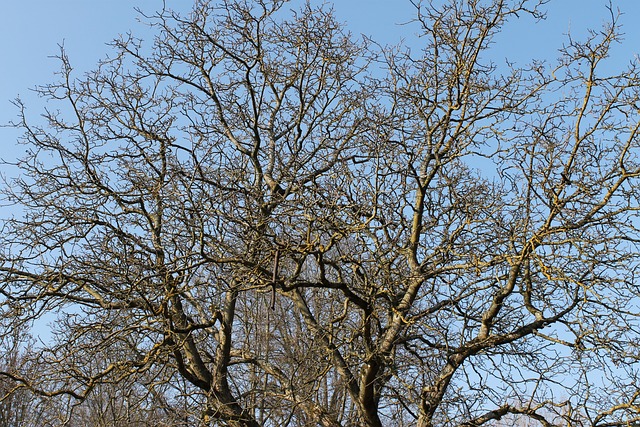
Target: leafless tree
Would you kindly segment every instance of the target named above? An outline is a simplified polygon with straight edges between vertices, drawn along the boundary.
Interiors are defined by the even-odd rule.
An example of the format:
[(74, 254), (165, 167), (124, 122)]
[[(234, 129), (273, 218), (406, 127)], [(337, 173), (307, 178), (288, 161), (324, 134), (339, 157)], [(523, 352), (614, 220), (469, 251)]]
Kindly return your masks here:
[(197, 425), (199, 420), (192, 412), (193, 407), (185, 408), (180, 395), (176, 395), (174, 390), (168, 390), (164, 387), (159, 389), (156, 384), (142, 383), (133, 383), (126, 379), (122, 381), (100, 384), (82, 402), (74, 402), (74, 406), (67, 413), (66, 424), (73, 427), (93, 426), (100, 427), (184, 427)]
[[(0, 377), (0, 427), (25, 427), (35, 425), (44, 425), (43, 420), (47, 414), (44, 402), (30, 392), (24, 385), (12, 380), (9, 376)], [(0, 361), (0, 370), (10, 374), (20, 371), (32, 374), (36, 371), (37, 367), (27, 365), (25, 356), (31, 349), (32, 343), (24, 328), (16, 328), (0, 336), (0, 353), (2, 357)]]
[(155, 390), (164, 390), (159, 406), (206, 426), (496, 426), (508, 419), (524, 425), (621, 426), (640, 420), (640, 385), (637, 371), (639, 328), (637, 272), (640, 78), (637, 61), (613, 72), (607, 60), (611, 48), (620, 42), (616, 11), (610, 8), (610, 23), (583, 41), (568, 39), (557, 63), (536, 62), (526, 67), (491, 62), (493, 40), (509, 19), (542, 18), (543, 0), (455, 0), (415, 3), (419, 51), (361, 41), (346, 32), (328, 7), (273, 0), (199, 1), (187, 17), (165, 9), (146, 18), (157, 30), (151, 46), (130, 35), (113, 42), (114, 52), (92, 72), (76, 78), (64, 51), (59, 82), (37, 89), (53, 103), (41, 124), (29, 118), (18, 100), (27, 155), (16, 164), (23, 174), (9, 182), (4, 195), (25, 214), (4, 221), (0, 262), (3, 320), (12, 327), (58, 312), (51, 338), (33, 359), (46, 372), (36, 379), (24, 372), (3, 373), (44, 398), (65, 397), (78, 404), (76, 415), (96, 404), (103, 415), (108, 408), (93, 396), (106, 387), (116, 396), (128, 396), (128, 385), (135, 384), (137, 402), (152, 402)]
[[(185, 395), (191, 392), (178, 381), (165, 385), (158, 381), (158, 372), (149, 372), (145, 375), (134, 377), (124, 376), (115, 381), (101, 381), (84, 400), (71, 399), (65, 394), (43, 392), (42, 378), (51, 373), (49, 366), (52, 361), (47, 355), (47, 351), (23, 329), (14, 329), (2, 337), (1, 346), (3, 356), (2, 369), (3, 375), (0, 379), (0, 427), (44, 427), (64, 425), (75, 427), (93, 426), (100, 427), (173, 427), (197, 425), (192, 413), (192, 403)], [(88, 365), (100, 365), (104, 368), (114, 357), (95, 352), (92, 359), (84, 362)], [(126, 358), (119, 349), (118, 358)], [(50, 385), (49, 390), (56, 390), (55, 385)]]

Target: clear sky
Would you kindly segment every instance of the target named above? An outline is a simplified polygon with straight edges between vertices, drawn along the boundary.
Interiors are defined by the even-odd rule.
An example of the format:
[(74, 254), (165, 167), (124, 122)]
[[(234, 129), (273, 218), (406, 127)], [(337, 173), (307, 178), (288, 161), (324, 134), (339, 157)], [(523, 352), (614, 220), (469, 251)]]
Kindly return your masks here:
[[(16, 118), (17, 109), (9, 102), (19, 96), (26, 102), (29, 116), (36, 117), (45, 105), (29, 90), (39, 84), (45, 84), (55, 80), (53, 74), (58, 68), (58, 63), (50, 57), (59, 53), (58, 45), (63, 44), (78, 75), (93, 68), (97, 61), (110, 51), (105, 44), (120, 34), (132, 31), (138, 38), (152, 38), (147, 28), (137, 20), (139, 16), (133, 9), (137, 6), (148, 12), (161, 7), (162, 0), (111, 0), (103, 1), (81, 0), (5, 0), (0, 18), (0, 125)], [(547, 21), (537, 23), (525, 17), (510, 23), (496, 45), (496, 58), (509, 57), (525, 62), (535, 58), (555, 59), (569, 31), (579, 38), (585, 35), (586, 27), (598, 28), (607, 17), (606, 0), (550, 0)], [(335, 10), (341, 20), (346, 23), (354, 34), (365, 33), (382, 42), (395, 43), (415, 30), (414, 26), (400, 25), (414, 18), (414, 10), (409, 0), (335, 0)], [(612, 0), (614, 8), (619, 8), (622, 13), (621, 22), (626, 35), (624, 44), (618, 48), (613, 62), (621, 67), (640, 52), (640, 0)], [(0, 158), (10, 161), (23, 154), (24, 148), (16, 145), (20, 131), (6, 127), (0, 127)], [(191, 0), (165, 0), (169, 7), (187, 9)], [(3, 207), (0, 200), (0, 218), (16, 213), (11, 207)], [(17, 171), (0, 165), (0, 174), (13, 176)], [(41, 322), (49, 322), (46, 316)]]
[[(146, 11), (152, 11), (162, 6), (162, 0), (5, 0), (0, 15), (0, 125), (16, 118), (17, 109), (9, 102), (19, 96), (26, 102), (30, 116), (37, 116), (43, 108), (43, 102), (34, 96), (30, 89), (39, 84), (45, 84), (54, 80), (53, 74), (58, 68), (58, 63), (50, 57), (59, 53), (58, 45), (63, 43), (78, 75), (91, 70), (97, 61), (108, 53), (109, 49), (105, 44), (120, 34), (130, 31), (140, 38), (151, 38), (148, 28), (137, 21), (138, 15), (133, 8), (137, 6)], [(578, 38), (584, 37), (586, 28), (598, 28), (607, 17), (606, 0), (551, 0), (547, 7), (548, 20), (538, 23), (524, 17), (509, 24), (496, 46), (496, 57), (514, 57), (523, 62), (536, 58), (554, 59), (569, 31)], [(402, 24), (414, 18), (414, 10), (409, 0), (335, 0), (335, 11), (355, 34), (365, 33), (382, 42), (395, 43), (416, 28)], [(624, 43), (616, 50), (613, 62), (621, 67), (640, 52), (640, 0), (612, 0), (613, 6), (623, 13), (620, 21), (626, 34)], [(10, 161), (21, 155), (24, 149), (15, 145), (20, 131), (6, 127), (0, 127), (0, 158)], [(191, 0), (165, 0), (169, 7), (187, 9)], [(0, 174), (12, 175), (16, 170), (3, 170), (0, 164)], [(0, 201), (0, 218), (12, 210), (3, 210)]]
[[(44, 105), (30, 91), (35, 85), (51, 82), (58, 63), (50, 56), (58, 54), (58, 45), (63, 43), (78, 74), (91, 69), (97, 60), (110, 51), (105, 43), (120, 34), (130, 30), (142, 38), (149, 37), (148, 28), (137, 21), (138, 15), (134, 10), (135, 5), (149, 12), (161, 7), (161, 0), (118, 0), (100, 1), (78, 0), (25, 0), (4, 2), (0, 22), (0, 123), (4, 124), (16, 117), (16, 109), (9, 102), (18, 95), (26, 101), (31, 114), (38, 115)], [(580, 37), (588, 26), (598, 27), (606, 16), (606, 0), (552, 0), (547, 7), (549, 19), (541, 24), (525, 18), (512, 22), (501, 40), (500, 51), (526, 61), (533, 58), (555, 58), (568, 30)], [(337, 14), (355, 34), (365, 33), (385, 42), (395, 42), (416, 27), (398, 25), (414, 17), (413, 8), (408, 0), (336, 0), (335, 7)], [(612, 0), (614, 8), (619, 8), (624, 14), (621, 20), (627, 39), (618, 51), (615, 59), (621, 63), (629, 60), (640, 51), (640, 0)], [(13, 129), (0, 128), (0, 158), (12, 159), (21, 151), (14, 143), (19, 133)], [(189, 0), (166, 0), (169, 7), (186, 9), (190, 4)]]

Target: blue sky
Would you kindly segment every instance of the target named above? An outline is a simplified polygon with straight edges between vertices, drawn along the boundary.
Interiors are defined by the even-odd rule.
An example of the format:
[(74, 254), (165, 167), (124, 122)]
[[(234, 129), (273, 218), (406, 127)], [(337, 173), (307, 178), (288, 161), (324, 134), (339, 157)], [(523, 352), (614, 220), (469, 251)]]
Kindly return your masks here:
[[(133, 9), (136, 5), (147, 11), (152, 11), (161, 6), (161, 0), (117, 0), (101, 1), (79, 0), (26, 0), (5, 2), (0, 20), (0, 125), (15, 119), (17, 111), (10, 101), (19, 95), (26, 103), (30, 117), (38, 116), (45, 105), (29, 90), (39, 84), (45, 84), (54, 80), (53, 74), (58, 68), (58, 63), (50, 57), (59, 53), (58, 45), (63, 43), (78, 75), (91, 70), (97, 61), (110, 51), (105, 44), (118, 35), (130, 31), (142, 38), (152, 38), (147, 28), (137, 21), (138, 15)], [(538, 23), (524, 17), (509, 24), (496, 47), (495, 58), (516, 56), (522, 62), (543, 58), (554, 60), (569, 31), (578, 38), (584, 37), (587, 27), (598, 28), (607, 16), (606, 0), (552, 0), (548, 7), (548, 20)], [(336, 0), (335, 11), (355, 34), (364, 33), (384, 42), (394, 43), (414, 30), (411, 26), (399, 25), (415, 16), (409, 0)], [(624, 14), (621, 18), (626, 41), (616, 51), (611, 63), (621, 68), (640, 52), (640, 0), (613, 0), (613, 6)], [(10, 161), (20, 155), (24, 149), (15, 145), (20, 133), (15, 129), (0, 126), (0, 157)], [(184, 10), (189, 1), (166, 0), (170, 8), (179, 3)], [(0, 204), (0, 218), (12, 210), (5, 211)], [(6, 169), (5, 174), (12, 175), (16, 170)]]
[[(97, 60), (110, 51), (104, 44), (119, 34), (132, 30), (137, 36), (149, 36), (148, 29), (137, 21), (138, 15), (134, 10), (135, 5), (149, 12), (162, 6), (161, 0), (112, 0), (103, 2), (83, 0), (27, 0), (6, 2), (0, 15), (0, 121), (3, 124), (16, 117), (16, 111), (9, 101), (18, 95), (26, 101), (31, 115), (37, 116), (44, 105), (30, 91), (35, 85), (51, 82), (58, 63), (50, 56), (58, 54), (58, 45), (63, 43), (78, 74), (91, 69)], [(547, 7), (549, 19), (541, 24), (525, 18), (512, 22), (501, 40), (499, 55), (515, 55), (521, 60), (546, 57), (552, 60), (569, 30), (580, 37), (588, 26), (598, 27), (606, 16), (606, 0), (552, 0)], [(355, 34), (365, 33), (385, 42), (395, 42), (412, 30), (411, 26), (397, 25), (413, 18), (413, 8), (408, 0), (340, 0), (335, 2), (335, 11)], [(617, 50), (615, 60), (622, 65), (640, 51), (640, 26), (636, 23), (640, 17), (640, 0), (613, 0), (613, 5), (624, 13), (622, 20), (627, 41)], [(15, 129), (0, 128), (0, 158), (12, 159), (21, 151), (15, 143), (18, 133)], [(190, 1), (166, 0), (170, 7), (186, 8)]]

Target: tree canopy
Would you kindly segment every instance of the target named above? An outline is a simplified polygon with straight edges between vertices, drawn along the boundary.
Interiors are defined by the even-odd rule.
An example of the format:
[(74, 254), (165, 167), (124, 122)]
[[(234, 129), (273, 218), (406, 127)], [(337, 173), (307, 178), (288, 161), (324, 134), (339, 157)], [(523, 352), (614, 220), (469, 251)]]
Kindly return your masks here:
[(623, 69), (612, 70), (606, 61), (612, 48), (622, 41), (613, 8), (608, 23), (583, 40), (567, 39), (557, 60), (520, 65), (492, 61), (493, 42), (508, 20), (526, 16), (543, 18), (545, 0), (458, 0), (416, 2), (413, 24), (419, 49), (383, 45), (351, 35), (327, 5), (277, 0), (197, 0), (190, 15), (164, 9), (145, 18), (156, 31), (151, 43), (128, 35), (113, 41), (111, 53), (93, 71), (77, 77), (64, 50), (57, 82), (37, 88), (49, 102), (41, 120), (27, 115), (23, 104), (17, 100), (26, 155), (16, 163), (21, 175), (6, 180), (3, 199), (20, 210), (0, 225), (0, 345), (18, 349), (16, 334), (47, 316), (55, 318), (50, 337), (12, 352), (15, 363), (0, 364), (0, 382), (7, 403), (30, 393), (61, 413), (47, 420), (51, 425), (70, 424), (91, 414), (117, 414), (118, 422), (94, 425), (146, 425), (185, 425), (247, 427), (270, 426), (446, 426), (515, 425), (621, 427), (640, 421), (638, 257), (640, 70), (636, 57)]

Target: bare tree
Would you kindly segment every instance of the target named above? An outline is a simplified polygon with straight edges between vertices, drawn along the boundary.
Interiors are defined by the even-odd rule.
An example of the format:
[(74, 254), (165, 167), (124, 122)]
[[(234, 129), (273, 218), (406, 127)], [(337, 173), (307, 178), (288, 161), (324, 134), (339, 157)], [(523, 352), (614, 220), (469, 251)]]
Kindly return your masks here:
[(66, 424), (70, 426), (123, 427), (182, 427), (198, 425), (198, 417), (194, 418), (193, 407), (184, 408), (183, 396), (176, 394), (174, 390), (170, 390), (148, 381), (133, 382), (127, 378), (122, 381), (100, 384), (82, 402), (74, 402), (77, 407), (68, 412)]
[(62, 51), (60, 81), (38, 89), (59, 107), (46, 111), (41, 126), (28, 119), (19, 101), (27, 155), (17, 163), (22, 172), (4, 191), (25, 216), (4, 221), (0, 263), (3, 318), (13, 326), (40, 318), (45, 313), (61, 313), (51, 339), (35, 358), (45, 373), (35, 379), (26, 372), (3, 373), (43, 397), (77, 400), (76, 415), (97, 403), (99, 414), (123, 421), (122, 414), (90, 397), (107, 386), (115, 396), (127, 396), (127, 385), (136, 384), (138, 402), (152, 402), (155, 390), (164, 390), (158, 405), (201, 425), (254, 426), (495, 426), (506, 420), (527, 425), (622, 426), (640, 420), (637, 363), (639, 331), (637, 272), (640, 78), (637, 62), (613, 73), (606, 62), (610, 49), (620, 41), (616, 14), (611, 10), (610, 23), (584, 41), (568, 40), (558, 62), (518, 67), (491, 63), (491, 43), (509, 19), (542, 16), (543, 0), (454, 0), (416, 4), (420, 52), (355, 40), (336, 20), (330, 8), (305, 4), (293, 11), (285, 1), (225, 1), (218, 4), (202, 0), (187, 17), (165, 9), (147, 18), (157, 31), (151, 47), (130, 35), (113, 42), (114, 54), (79, 79)]
[[(47, 412), (43, 401), (31, 393), (29, 389), (19, 382), (12, 380), (10, 376), (2, 376), (0, 380), (0, 427), (25, 427), (35, 425), (43, 425)], [(0, 362), (0, 370), (10, 375), (20, 371), (34, 375), (38, 368), (27, 363), (26, 356), (32, 349), (32, 343), (24, 328), (16, 328), (0, 335), (0, 352), (3, 356)]]
[[(193, 400), (186, 396), (192, 392), (179, 381), (166, 382), (158, 380), (162, 372), (150, 370), (143, 375), (122, 377), (115, 380), (105, 380), (100, 382), (84, 400), (71, 399), (65, 393), (47, 392), (40, 385), (43, 377), (51, 373), (48, 352), (23, 329), (13, 329), (3, 336), (0, 345), (3, 354), (2, 367), (3, 375), (0, 379), (0, 427), (42, 427), (63, 425), (82, 427), (86, 426), (109, 427), (127, 426), (138, 427), (172, 427), (196, 425), (198, 420), (193, 417)], [(95, 352), (84, 364), (98, 366), (104, 369), (115, 357)], [(118, 352), (116, 358), (123, 359), (128, 356), (122, 354), (122, 349), (113, 348), (109, 350)], [(55, 385), (50, 385), (49, 390), (56, 390)]]

